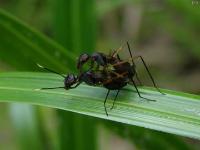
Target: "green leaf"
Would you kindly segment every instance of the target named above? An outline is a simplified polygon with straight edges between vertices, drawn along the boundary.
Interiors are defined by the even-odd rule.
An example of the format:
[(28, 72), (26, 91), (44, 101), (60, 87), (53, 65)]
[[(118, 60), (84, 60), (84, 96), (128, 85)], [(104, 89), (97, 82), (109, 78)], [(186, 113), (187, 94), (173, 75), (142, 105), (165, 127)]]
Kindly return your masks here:
[[(66, 72), (73, 69), (72, 65), (74, 61), (72, 53), (65, 49), (54, 41), (19, 20), (8, 13), (0, 9), (0, 34), (1, 32), (0, 41), (0, 61), (10, 65), (13, 69), (22, 70), (32, 70), (39, 69), (36, 64), (37, 63), (43, 64), (60, 72)], [(15, 116), (11, 118), (13, 126), (16, 132), (16, 138), (19, 143), (20, 149), (28, 149), (31, 145), (32, 149), (40, 149), (49, 147), (54, 147), (51, 140), (45, 136), (47, 134), (42, 134), (46, 128), (43, 126), (43, 122), (38, 120), (40, 115), (39, 109), (35, 109), (36, 107), (27, 106), (27, 109), (23, 104), (22, 109), (17, 105), (13, 104), (10, 108), (11, 112), (16, 111), (19, 113), (14, 113)], [(26, 120), (29, 120), (31, 117), (33, 126), (29, 125)], [(24, 110), (29, 110), (29, 116), (26, 114), (24, 114)], [(36, 123), (38, 127), (34, 126)], [(32, 137), (28, 139), (27, 137)], [(23, 132), (28, 131), (30, 132)]]
[(80, 54), (81, 51), (87, 51), (87, 53), (91, 52), (95, 49), (96, 37), (96, 11), (94, 5), (95, 1), (93, 0), (84, 0), (86, 1), (78, 0), (67, 0), (69, 1), (64, 0), (60, 0), (58, 1), (54, 1), (54, 11), (53, 9), (54, 15), (54, 27), (56, 40), (60, 42), (62, 45), (68, 49), (73, 50), (74, 53), (76, 53)]
[[(38, 69), (35, 63), (46, 64), (44, 65), (61, 72), (72, 70), (74, 67), (73, 63), (75, 62), (73, 58), (72, 51), (68, 51), (58, 44), (40, 33), (24, 23), (0, 9), (0, 31), (1, 35), (0, 40), (1, 40), (0, 47), (0, 60), (4, 61), (4, 62), (9, 64), (13, 67), (19, 70), (31, 70)], [(81, 124), (79, 116), (73, 123), (69, 121), (70, 117), (74, 116), (74, 113), (68, 113), (67, 120), (66, 117), (61, 121), (61, 113), (58, 120), (60, 122), (58, 123), (60, 126), (63, 121), (63, 129), (61, 126), (60, 138), (60, 142), (64, 144), (60, 146), (64, 150), (63, 145), (67, 146), (69, 149), (69, 146), (75, 146), (79, 149), (85, 147), (85, 149), (94, 149), (96, 140), (94, 125), (94, 120), (90, 118), (90, 121), (84, 117)], [(91, 50), (95, 49), (94, 48), (94, 27), (91, 28), (91, 24), (88, 23), (93, 23), (95, 19), (89, 19), (87, 24), (87, 17), (93, 16), (95, 13), (91, 13), (91, 9), (88, 9), (87, 6), (93, 8), (93, 0), (85, 4), (91, 4), (86, 6), (83, 8), (88, 10), (83, 12), (82, 14), (80, 10), (80, 15), (84, 15), (84, 20), (82, 20), (84, 26), (81, 28), (84, 33), (90, 30), (90, 37), (87, 32), (87, 37), (83, 36), (84, 40), (78, 42), (82, 42), (82, 49), (87, 49), (85, 44), (91, 44), (87, 47)], [(61, 29), (65, 28), (64, 25), (62, 27), (61, 22), (58, 22), (58, 28)], [(72, 44), (77, 45), (78, 41), (77, 41), (75, 37)], [(73, 27), (74, 31), (76, 31), (77, 35), (81, 33)], [(69, 130), (63, 130), (64, 127), (67, 128), (67, 124), (70, 128)], [(90, 138), (91, 136), (90, 140), (84, 137), (86, 133)], [(72, 126), (69, 125), (70, 123), (77, 125), (73, 125), (74, 133), (72, 131)], [(71, 39), (75, 34), (71, 33), (72, 36), (66, 35)], [(64, 30), (62, 31), (58, 30), (64, 35)], [(70, 17), (75, 20), (78, 18)], [(20, 120), (14, 124), (16, 125)], [(81, 132), (81, 128), (84, 129)], [(69, 134), (71, 133), (75, 134), (76, 135)], [(75, 4), (74, 2), (74, 7), (76, 7)], [(68, 17), (67, 20), (70, 22)], [(22, 118), (27, 116), (22, 116)], [(74, 141), (79, 141), (77, 143)], [(65, 41), (65, 38), (62, 40)], [(12, 44), (9, 43), (12, 41)], [(64, 20), (65, 18), (61, 18)], [(24, 135), (22, 131), (23, 137)], [(29, 132), (25, 132), (28, 134)], [(75, 143), (74, 145), (72, 141)], [(89, 11), (91, 14), (90, 16)], [(71, 132), (65, 132), (70, 131)]]
[(72, 53), (68, 52), (61, 46), (55, 42), (34, 29), (21, 22), (17, 19), (9, 14), (0, 9), (0, 34), (1, 32), (0, 41), (0, 60), (5, 62), (9, 64), (14, 67), (18, 68), (18, 70), (25, 70), (30, 69), (28, 70), (38, 69), (36, 63), (44, 64), (49, 66), (51, 68), (56, 68), (57, 71), (64, 71), (72, 69), (72, 62), (74, 57)]
[[(55, 6), (54, 15), (54, 24), (53, 28), (55, 35), (55, 40), (62, 44), (65, 48), (69, 49), (78, 56), (82, 53), (89, 53), (94, 50), (95, 45), (96, 17), (96, 12), (94, 9), (94, 0), (84, 0), (86, 1), (78, 0), (59, 0), (54, 2), (54, 8)], [(95, 150), (97, 146), (96, 141), (96, 121), (91, 117), (86, 117), (79, 114), (73, 113), (68, 112), (63, 110), (58, 110), (58, 122), (59, 138), (60, 148), (64, 150), (67, 149), (80, 150), (78, 149), (85, 150)], [(87, 138), (84, 136), (87, 135)], [(74, 70), (76, 69), (74, 66)]]
[[(107, 117), (104, 110), (103, 103), (106, 93), (106, 89), (99, 87), (93, 87), (82, 84), (78, 88), (71, 90), (67, 90), (62, 89), (56, 90), (35, 90), (44, 87), (54, 87), (63, 85), (63, 79), (58, 76), (47, 73), (32, 73), (22, 72), (20, 73), (0, 73), (0, 101), (5, 102), (20, 102), (33, 104), (66, 110), (100, 118), (111, 120), (128, 124), (139, 126), (156, 130), (180, 135), (193, 138), (200, 139), (200, 96), (167, 90), (163, 90), (167, 95), (162, 95), (151, 88), (139, 88), (143, 96), (147, 98), (156, 100), (156, 102), (150, 102), (143, 99), (139, 98), (133, 87), (129, 86), (122, 90), (119, 95), (114, 110), (108, 110), (109, 116)], [(107, 107), (111, 107), (114, 96), (114, 92), (109, 97), (107, 103)]]

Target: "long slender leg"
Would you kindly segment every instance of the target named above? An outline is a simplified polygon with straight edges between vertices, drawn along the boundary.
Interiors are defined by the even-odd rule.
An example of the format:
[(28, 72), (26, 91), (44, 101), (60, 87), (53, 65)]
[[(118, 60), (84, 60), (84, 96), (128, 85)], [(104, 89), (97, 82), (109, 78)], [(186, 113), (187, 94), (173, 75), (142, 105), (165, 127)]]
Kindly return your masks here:
[(135, 71), (135, 75), (138, 82), (139, 82), (140, 86), (144, 86), (143, 85), (140, 79), (139, 78), (138, 73), (137, 75), (137, 71)]
[(131, 56), (132, 64), (134, 65), (135, 64), (133, 58), (133, 56), (131, 52), (129, 43), (127, 41), (127, 44), (130, 56)]
[[(66, 87), (52, 87), (48, 88), (41, 88), (36, 90), (42, 90), (53, 89), (57, 89), (62, 88), (67, 89)], [(82, 82), (78, 82), (74, 87), (69, 87), (68, 89), (72, 89), (78, 87), (81, 83)]]
[(133, 79), (131, 77), (131, 80), (137, 92), (139, 97), (145, 99), (149, 101), (155, 101), (157, 100), (152, 100), (141, 96), (141, 95)]
[(64, 88), (66, 87), (64, 87), (54, 87), (50, 88), (41, 88), (37, 90), (41, 90), (54, 89)]
[(111, 111), (114, 107), (114, 105), (118, 95), (120, 91), (120, 88), (117, 92), (117, 94), (115, 96), (112, 107), (110, 109)]
[(157, 86), (153, 78), (153, 77), (150, 72), (143, 58), (141, 57), (143, 56), (136, 56), (142, 60), (143, 64), (144, 65), (147, 72), (154, 86), (157, 90), (159, 92), (164, 95), (166, 94), (162, 92)]
[(107, 117), (108, 115), (106, 107), (106, 104), (107, 98), (110, 92), (110, 90), (108, 90), (106, 97), (104, 101), (104, 107)]
[[(131, 52), (129, 43), (127, 41), (128, 50), (131, 57), (132, 65), (135, 66), (134, 59), (133, 61), (133, 56)], [(141, 86), (143, 86), (142, 82), (141, 81), (138, 76), (137, 71), (135, 71), (136, 77), (136, 78)]]
[(117, 54), (118, 61), (119, 59), (121, 61), (119, 54)]
[[(52, 87), (48, 88), (41, 88), (37, 90), (42, 90), (55, 89), (64, 88), (65, 90), (65, 87)], [(80, 85), (80, 83), (78, 83), (73, 87), (67, 88), (69, 89), (73, 89)]]

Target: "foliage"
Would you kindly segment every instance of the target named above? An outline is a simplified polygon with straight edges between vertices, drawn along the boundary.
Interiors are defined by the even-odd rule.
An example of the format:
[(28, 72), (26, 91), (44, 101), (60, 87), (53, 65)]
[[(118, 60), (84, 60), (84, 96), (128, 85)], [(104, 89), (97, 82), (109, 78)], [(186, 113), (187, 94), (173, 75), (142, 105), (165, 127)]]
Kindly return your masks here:
[[(26, 107), (13, 104), (11, 106), (11, 116), (13, 120), (13, 124), (17, 130), (18, 141), (22, 149), (30, 148), (31, 144), (33, 149), (42, 149), (50, 147), (54, 149), (66, 149), (71, 143), (71, 149), (94, 149), (96, 135), (94, 127), (91, 122), (97, 123), (97, 119), (91, 119), (87, 115), (124, 123), (125, 124), (112, 123), (104, 122), (110, 129), (123, 136), (128, 133), (133, 142), (138, 148), (143, 149), (167, 148), (170, 149), (191, 149), (185, 141), (178, 137), (128, 125), (127, 124), (135, 125), (152, 129), (199, 139), (199, 96), (164, 90), (168, 96), (162, 96), (150, 88), (141, 88), (142, 94), (158, 101), (148, 103), (138, 98), (134, 90), (130, 87), (122, 91), (115, 108), (109, 112), (109, 117), (106, 117), (103, 106), (102, 101), (105, 95), (104, 89), (91, 87), (82, 85), (75, 90), (66, 92), (61, 90), (49, 91), (38, 91), (32, 90), (44, 86), (54, 86), (62, 84), (62, 80), (55, 76), (50, 74), (30, 73), (18, 72), (20, 73), (4, 73), (0, 74), (0, 101), (18, 102), (22, 102), (77, 112), (85, 115), (78, 115), (64, 111), (57, 115), (59, 123), (64, 125), (59, 127), (58, 139), (54, 138), (49, 141), (45, 130), (46, 126), (40, 110), (30, 105)], [(96, 34), (96, 15), (101, 19), (107, 13), (128, 2), (119, 0), (101, 3), (97, 5), (97, 14), (94, 13), (94, 1), (89, 0), (84, 3), (80, 0), (76, 1), (70, 1), (60, 0), (53, 3), (55, 14), (53, 21), (53, 27), (55, 38), (62, 46), (42, 34), (4, 11), (0, 10), (0, 41), (0, 61), (11, 70), (38, 70), (35, 64), (36, 62), (63, 73), (72, 72), (75, 65), (75, 56), (83, 50), (89, 50), (91, 53), (95, 46)], [(179, 2), (180, 6), (172, 1), (167, 1), (165, 10), (166, 14), (159, 10), (151, 12), (147, 8), (144, 15), (150, 14), (156, 23), (161, 25), (169, 31), (178, 44), (183, 46), (183, 50), (190, 50), (198, 59), (199, 55), (197, 35), (193, 32), (198, 29), (199, 20), (198, 18), (199, 14), (198, 10), (191, 9), (186, 1)], [(32, 19), (30, 14), (24, 15), (23, 6), (29, 6), (25, 8), (32, 13), (38, 13), (33, 8), (31, 9), (29, 3), (36, 0), (25, 1), (21, 0), (21, 4), (18, 5), (19, 14), (15, 9), (6, 8), (11, 10), (21, 18), (27, 21), (33, 21), (41, 20), (40, 17)], [(177, 28), (173, 17), (177, 12), (185, 14), (181, 21), (184, 25)], [(150, 30), (154, 29), (147, 27), (150, 23), (144, 23), (140, 31)], [(85, 138), (85, 134), (91, 135), (89, 139), (94, 139), (94, 141), (89, 141)], [(89, 131), (82, 128), (90, 124)], [(177, 11), (169, 11), (172, 6)], [(108, 104), (110, 106), (112, 101), (110, 96)], [(32, 140), (27, 139), (28, 136), (32, 137)], [(72, 145), (80, 145), (74, 148)], [(93, 92), (99, 94), (94, 96)], [(188, 39), (188, 35), (193, 38)], [(46, 8), (40, 7), (46, 11)], [(68, 52), (65, 48), (70, 50)], [(44, 17), (43, 15), (37, 15)], [(58, 140), (58, 143), (54, 142)]]

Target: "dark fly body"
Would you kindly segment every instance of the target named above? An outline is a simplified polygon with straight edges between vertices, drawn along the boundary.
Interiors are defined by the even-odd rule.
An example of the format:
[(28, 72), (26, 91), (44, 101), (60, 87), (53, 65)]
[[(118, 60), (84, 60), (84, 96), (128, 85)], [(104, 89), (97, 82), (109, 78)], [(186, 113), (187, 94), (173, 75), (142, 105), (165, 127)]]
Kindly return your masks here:
[[(134, 62), (135, 59), (140, 59), (142, 62), (154, 86), (161, 94), (163, 94), (157, 86), (142, 56), (139, 56), (133, 57), (130, 48), (128, 41), (127, 43), (128, 48), (131, 59), (129, 60), (122, 60), (118, 54), (118, 50), (114, 51), (111, 55), (106, 55), (102, 53), (96, 52), (91, 55), (91, 56), (87, 54), (80, 55), (79, 59), (78, 60), (78, 64), (82, 64), (78, 66), (77, 70), (82, 70), (82, 66), (90, 60), (91, 62), (90, 70), (94, 69), (94, 64), (98, 65), (97, 66), (96, 70), (98, 70), (100, 66), (104, 68), (100, 71), (102, 71), (104, 75), (103, 74), (104, 79), (101, 84), (104, 87), (109, 90), (108, 91), (106, 97), (104, 101), (104, 105), (106, 114), (108, 115), (105, 104), (106, 104), (107, 99), (110, 92), (110, 90), (117, 90), (116, 96), (115, 96), (113, 104), (111, 108), (111, 110), (114, 106), (115, 101), (121, 89), (128, 84), (131, 83), (133, 84), (140, 98), (147, 99), (145, 100), (152, 101), (156, 101), (154, 100), (148, 99), (142, 96), (141, 95), (134, 80), (134, 77), (136, 77), (141, 86), (142, 84), (140, 80), (136, 71), (136, 66)], [(109, 66), (112, 66), (112, 69), (109, 69)]]
[[(134, 80), (134, 76), (138, 80), (141, 85), (143, 85), (142, 84), (137, 74), (136, 70), (136, 66), (134, 62), (135, 59), (140, 59), (142, 62), (155, 88), (162, 94), (163, 94), (160, 90), (156, 85), (154, 80), (142, 56), (139, 56), (133, 57), (128, 42), (127, 43), (128, 48), (131, 59), (129, 60), (123, 60), (119, 57), (118, 52), (119, 50), (114, 51), (112, 54), (106, 55), (104, 53), (96, 52), (91, 55), (87, 54), (83, 54), (79, 56), (77, 63), (77, 68), (79, 71), (79, 75), (69, 74), (66, 76), (64, 76), (54, 71), (39, 65), (38, 66), (46, 70), (57, 74), (63, 77), (64, 79), (64, 86), (62, 87), (44, 88), (41, 89), (53, 89), (62, 88), (66, 89), (66, 90), (75, 88), (83, 82), (91, 86), (102, 86), (107, 89), (108, 89), (104, 102), (104, 106), (107, 117), (108, 115), (106, 107), (106, 102), (109, 94), (111, 90), (117, 90), (117, 92), (114, 99), (112, 107), (109, 109), (113, 109), (115, 102), (120, 91), (123, 87), (130, 83), (132, 83), (134, 86), (140, 98), (147, 99), (145, 100), (152, 101), (156, 101), (154, 100), (148, 99), (142, 96), (141, 95)], [(84, 69), (84, 65), (88, 63), (90, 63), (89, 65), (89, 69), (85, 70)]]

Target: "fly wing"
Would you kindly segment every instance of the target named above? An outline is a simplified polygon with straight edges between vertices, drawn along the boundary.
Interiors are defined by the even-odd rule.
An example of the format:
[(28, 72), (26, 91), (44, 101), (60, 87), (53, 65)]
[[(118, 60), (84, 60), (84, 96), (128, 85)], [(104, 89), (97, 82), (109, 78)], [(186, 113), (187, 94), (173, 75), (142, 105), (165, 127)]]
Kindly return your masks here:
[[(125, 77), (128, 73), (129, 72), (125, 72), (120, 74), (116, 73), (117, 74), (115, 77), (109, 76), (111, 77), (107, 77), (107, 79), (103, 81), (103, 85), (106, 84), (108, 84), (117, 79), (121, 78), (125, 78)], [(115, 73), (111, 72), (114, 74), (115, 74)]]

